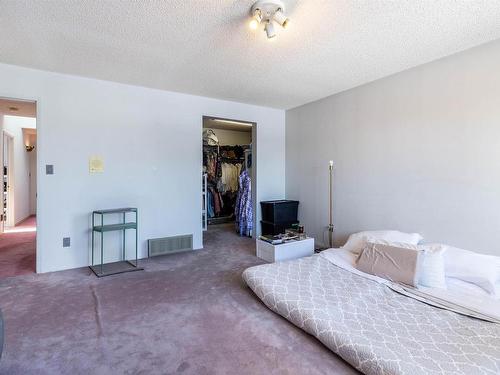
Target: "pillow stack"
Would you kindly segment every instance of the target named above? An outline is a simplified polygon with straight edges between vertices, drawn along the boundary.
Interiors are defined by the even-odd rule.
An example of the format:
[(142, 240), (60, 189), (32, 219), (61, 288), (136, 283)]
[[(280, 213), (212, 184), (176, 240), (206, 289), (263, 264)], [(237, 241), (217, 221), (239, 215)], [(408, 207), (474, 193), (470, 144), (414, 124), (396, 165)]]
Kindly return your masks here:
[(375, 238), (368, 237), (357, 261), (357, 267), (360, 271), (372, 274), (394, 282), (398, 282), (415, 287), (419, 285), (434, 288), (446, 289), (446, 284), (443, 253), (446, 248), (435, 246), (424, 246), (408, 243), (392, 242)]
[(417, 245), (423, 238), (420, 234), (416, 233), (407, 233), (391, 230), (386, 230), (384, 231), (367, 231), (356, 233), (351, 235), (346, 243), (342, 248), (350, 251), (356, 254), (360, 254), (365, 246), (368, 238), (375, 239), (384, 240), (389, 242), (402, 243)]
[(421, 286), (433, 288), (446, 289), (446, 278), (453, 278), (477, 285), (494, 297), (500, 297), (500, 257), (485, 255), (441, 244), (418, 244), (423, 238), (419, 233), (407, 233), (396, 231), (365, 231), (351, 235), (343, 248), (358, 255), (356, 266), (360, 271), (378, 276), (395, 282), (399, 282), (416, 287)]
[(392, 242), (374, 239), (369, 238), (361, 252), (357, 261), (356, 268), (361, 271), (370, 274), (392, 281), (416, 287), (418, 283), (421, 254), (421, 252), (417, 250), (416, 245)]
[(500, 297), (500, 257), (480, 254), (467, 250), (448, 246), (444, 257), (446, 276), (458, 279), (479, 286), (493, 296)]
[(432, 288), (446, 289), (446, 279), (444, 255), (447, 248), (444, 245), (434, 244), (428, 245), (419, 245), (418, 249), (422, 251), (425, 256), (421, 257), (419, 280), (419, 285)]

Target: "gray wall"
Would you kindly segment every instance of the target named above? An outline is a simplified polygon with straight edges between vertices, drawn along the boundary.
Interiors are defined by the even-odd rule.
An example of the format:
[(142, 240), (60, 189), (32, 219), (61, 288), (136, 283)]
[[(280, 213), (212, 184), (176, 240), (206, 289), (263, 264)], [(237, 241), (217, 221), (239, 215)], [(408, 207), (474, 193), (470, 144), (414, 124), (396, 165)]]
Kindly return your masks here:
[(299, 215), (307, 230), (323, 243), (325, 226), (328, 222), (328, 161), (332, 159), (335, 163), (334, 216), (336, 245), (342, 244), (350, 233), (362, 230), (379, 229), (392, 229), (421, 232), (427, 241), (438, 241), (485, 253), (500, 255), (500, 40), (371, 83), (288, 111), (286, 115), (286, 192), (288, 198), (300, 200)]

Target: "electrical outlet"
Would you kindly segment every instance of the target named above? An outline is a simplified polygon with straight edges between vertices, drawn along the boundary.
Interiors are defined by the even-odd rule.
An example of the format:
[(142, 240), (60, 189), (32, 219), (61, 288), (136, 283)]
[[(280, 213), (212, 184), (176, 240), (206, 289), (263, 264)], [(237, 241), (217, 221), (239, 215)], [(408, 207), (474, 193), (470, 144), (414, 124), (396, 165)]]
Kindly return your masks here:
[(63, 247), (70, 247), (70, 237), (64, 237), (63, 240)]
[(53, 175), (54, 173), (54, 166), (52, 165), (46, 165), (46, 174), (49, 175)]

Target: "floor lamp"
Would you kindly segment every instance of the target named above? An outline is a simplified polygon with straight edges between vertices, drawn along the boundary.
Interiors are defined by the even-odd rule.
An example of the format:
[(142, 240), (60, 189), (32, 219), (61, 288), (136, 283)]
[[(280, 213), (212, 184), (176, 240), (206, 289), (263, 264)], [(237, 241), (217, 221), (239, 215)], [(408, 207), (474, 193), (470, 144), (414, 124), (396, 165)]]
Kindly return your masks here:
[(333, 248), (333, 232), (334, 228), (333, 223), (333, 160), (330, 160), (329, 163), (329, 221), (328, 230), (329, 248)]

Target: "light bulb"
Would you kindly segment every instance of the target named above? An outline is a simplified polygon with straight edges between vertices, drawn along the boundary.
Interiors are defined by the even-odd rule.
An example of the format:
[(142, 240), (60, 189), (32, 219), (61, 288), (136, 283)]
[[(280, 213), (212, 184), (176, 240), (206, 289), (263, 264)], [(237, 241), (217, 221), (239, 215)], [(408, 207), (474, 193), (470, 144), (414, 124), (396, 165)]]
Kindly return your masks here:
[(274, 13), (273, 18), (275, 21), (283, 27), (286, 28), (288, 25), (290, 21), (284, 14), (281, 10), (281, 8)]
[(250, 21), (249, 26), (251, 30), (256, 30), (258, 28), (258, 24), (257, 20), (254, 19)]
[(273, 24), (271, 22), (267, 22), (265, 28), (266, 34), (268, 39), (271, 39), (275, 37), (276, 35)]
[(258, 9), (254, 12), (253, 17), (258, 23), (261, 23), (263, 19), (261, 11)]

